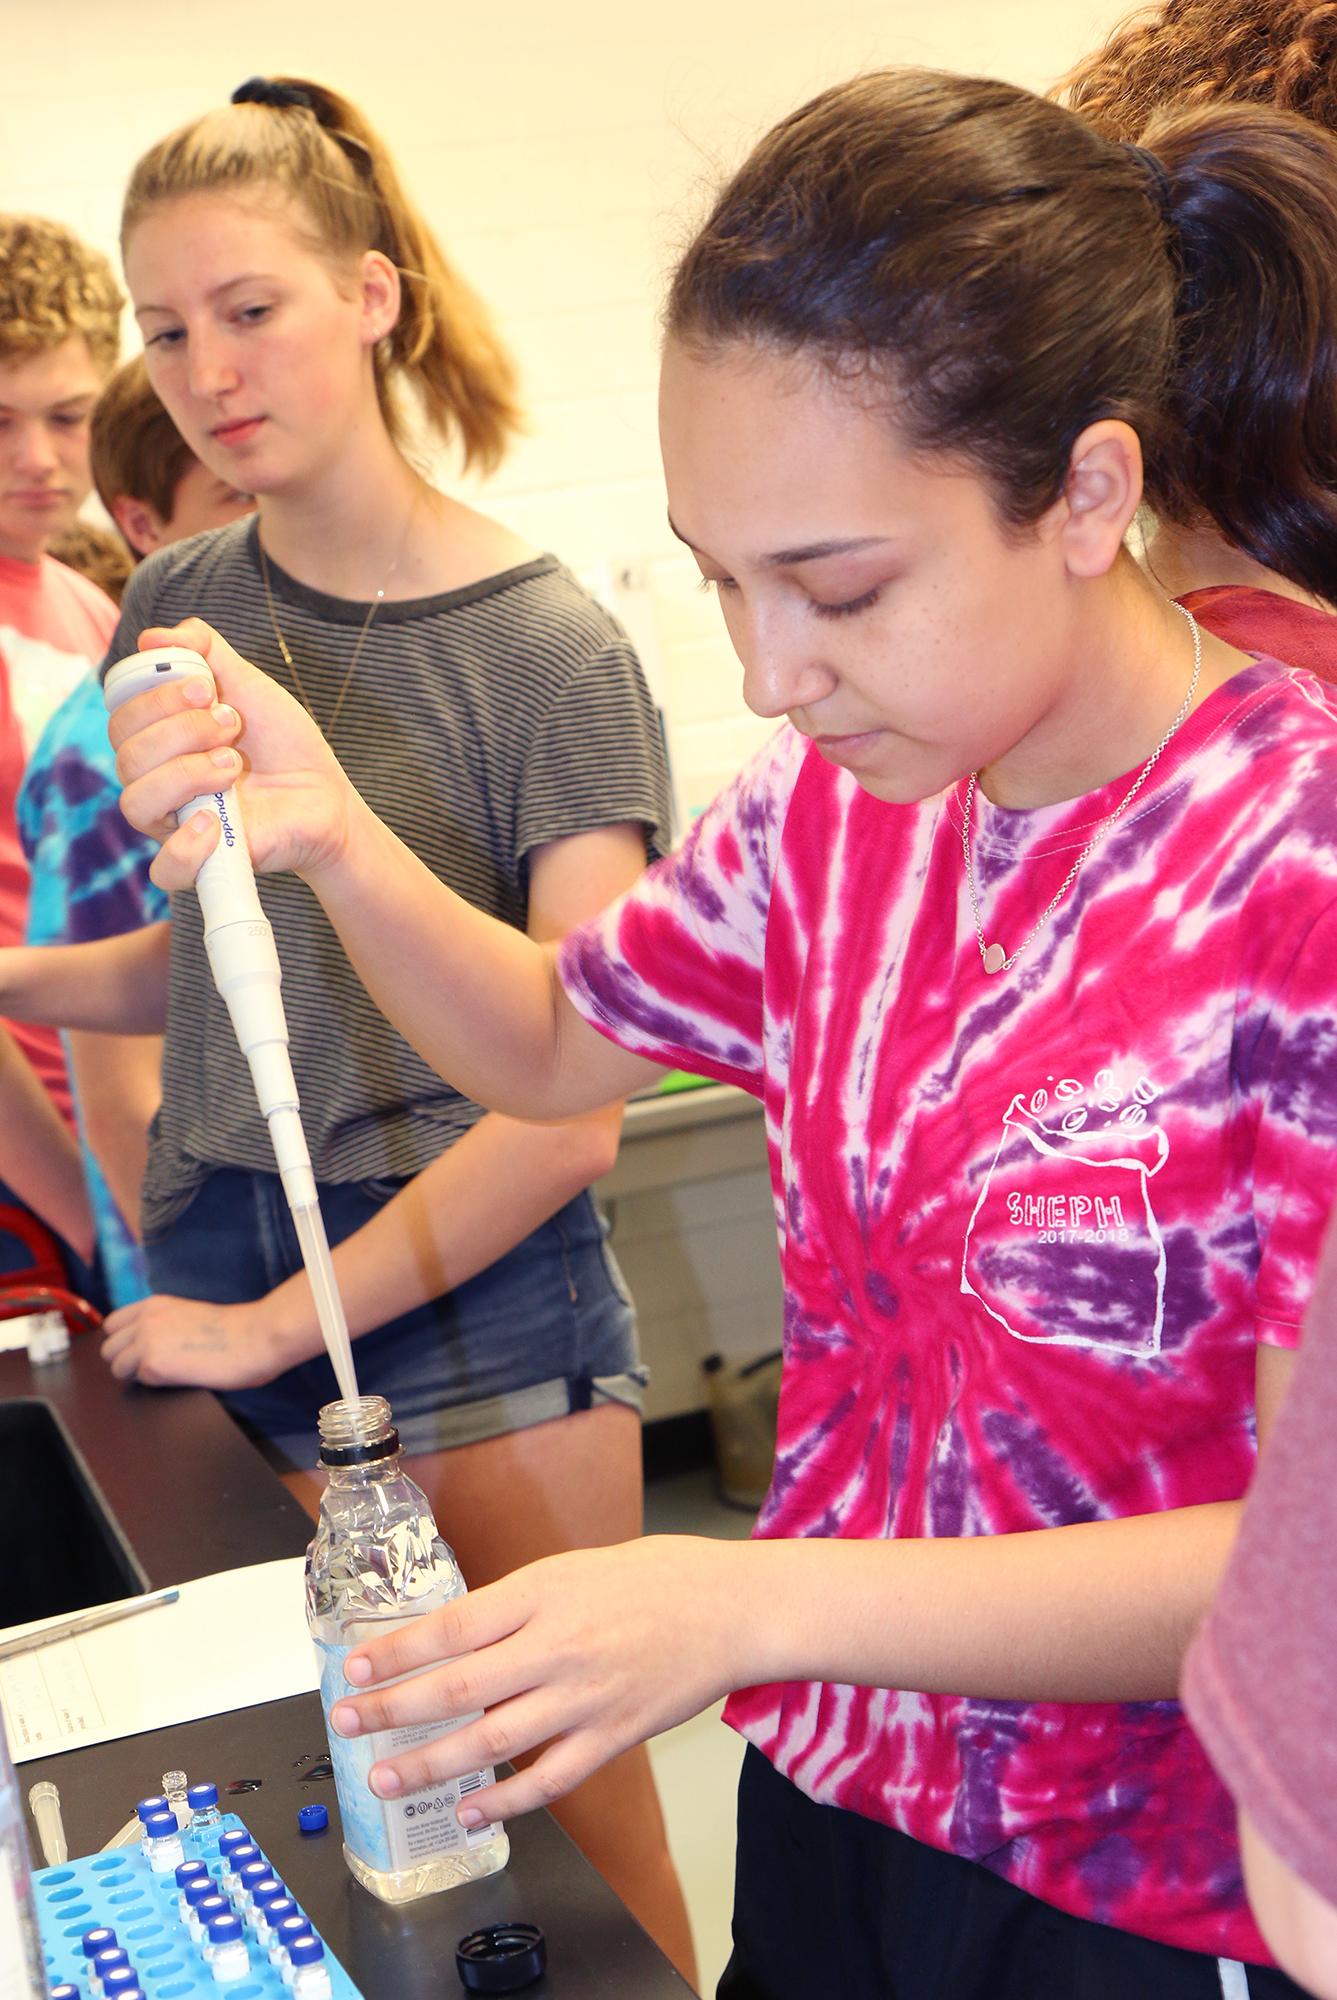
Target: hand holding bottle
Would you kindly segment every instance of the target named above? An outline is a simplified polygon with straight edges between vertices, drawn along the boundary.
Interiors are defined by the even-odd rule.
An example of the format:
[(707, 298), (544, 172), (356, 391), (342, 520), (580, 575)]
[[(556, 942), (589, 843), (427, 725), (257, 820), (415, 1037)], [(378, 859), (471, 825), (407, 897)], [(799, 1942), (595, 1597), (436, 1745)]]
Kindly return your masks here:
[(562, 1796), (619, 1753), (698, 1712), (735, 1687), (770, 1678), (756, 1647), (761, 1622), (748, 1617), (743, 1585), (756, 1569), (757, 1545), (683, 1537), (654, 1537), (546, 1558), (348, 1654), (344, 1678), (362, 1687), (414, 1671), (414, 1680), (341, 1699), (328, 1717), (339, 1734), (356, 1735), (487, 1709), (480, 1720), (373, 1767), (369, 1781), (377, 1795), (387, 1799), (548, 1744), (535, 1764), (472, 1798), (457, 1815), (465, 1826), (526, 1812)]
[(292, 869), (308, 877), (337, 862), (348, 845), (351, 821), (362, 806), (315, 722), (274, 680), (244, 660), (220, 635), (200, 620), (190, 619), (174, 629), (149, 629), (140, 635), (141, 651), (163, 646), (188, 647), (207, 661), (217, 686), (217, 699), (201, 677), (155, 688), (122, 706), (111, 719), (110, 733), (123, 786), (122, 808), (132, 825), (164, 844), (151, 873), (169, 891), (190, 886), (219, 839), (218, 820), (201, 812), (177, 828), (174, 813), (192, 799), (237, 783), (242, 787), (251, 859), (258, 873)]

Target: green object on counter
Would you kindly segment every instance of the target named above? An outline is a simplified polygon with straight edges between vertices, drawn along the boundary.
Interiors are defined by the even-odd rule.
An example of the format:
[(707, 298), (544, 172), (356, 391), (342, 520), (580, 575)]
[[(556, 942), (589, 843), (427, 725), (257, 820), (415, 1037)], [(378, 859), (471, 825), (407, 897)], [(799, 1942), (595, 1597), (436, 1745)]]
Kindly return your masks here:
[(657, 1086), (656, 1095), (662, 1095), (708, 1087), (714, 1083), (715, 1079), (695, 1075), (679, 1070), (668, 1072)]

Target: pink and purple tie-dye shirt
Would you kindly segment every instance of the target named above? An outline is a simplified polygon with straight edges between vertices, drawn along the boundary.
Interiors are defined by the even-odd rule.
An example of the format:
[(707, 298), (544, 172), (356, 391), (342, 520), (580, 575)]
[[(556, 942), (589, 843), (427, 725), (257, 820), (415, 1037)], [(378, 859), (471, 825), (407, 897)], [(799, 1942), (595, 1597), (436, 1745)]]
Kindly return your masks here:
[[(1238, 1498), (1252, 1473), (1255, 1341), (1294, 1345), (1337, 1176), (1337, 726), (1316, 680), (1260, 660), (1204, 700), (1012, 972), (983, 974), (961, 856), (963, 787), (908, 807), (877, 802), (786, 726), (703, 817), (684, 846), (564, 946), (561, 977), (584, 1017), (628, 1049), (738, 1084), (764, 1099), (785, 1286), (785, 1362), (775, 1479), (755, 1532), (762, 1536), (956, 1536), (1038, 1529)], [(783, 1685), (735, 1694), (727, 1717), (805, 1792), (985, 1864), (1055, 1906), (1184, 1947), (1249, 1961), (1269, 1958), (1243, 1900), (1231, 1804), (1174, 1702), (1075, 1705), (967, 1699), (832, 1685)], [(1095, 827), (1125, 796), (1129, 780), (1043, 810), (1002, 810), (976, 794), (971, 840), (986, 934), (1013, 950), (1037, 920)]]

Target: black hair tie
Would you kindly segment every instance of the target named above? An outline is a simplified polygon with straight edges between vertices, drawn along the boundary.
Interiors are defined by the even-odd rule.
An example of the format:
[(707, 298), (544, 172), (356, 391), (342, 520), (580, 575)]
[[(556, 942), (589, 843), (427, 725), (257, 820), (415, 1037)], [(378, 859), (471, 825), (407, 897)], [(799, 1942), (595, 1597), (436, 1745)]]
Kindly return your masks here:
[(314, 112), (315, 106), (309, 94), (301, 88), (282, 84), (257, 76), (245, 81), (233, 91), (230, 101), (233, 105), (255, 103), (275, 108), (302, 108)]
[(1172, 187), (1169, 174), (1160, 158), (1150, 149), (1128, 142), (1119, 142), (1119, 148), (1141, 169), (1146, 183), (1145, 191), (1157, 209), (1167, 228), (1173, 231), (1177, 228)]

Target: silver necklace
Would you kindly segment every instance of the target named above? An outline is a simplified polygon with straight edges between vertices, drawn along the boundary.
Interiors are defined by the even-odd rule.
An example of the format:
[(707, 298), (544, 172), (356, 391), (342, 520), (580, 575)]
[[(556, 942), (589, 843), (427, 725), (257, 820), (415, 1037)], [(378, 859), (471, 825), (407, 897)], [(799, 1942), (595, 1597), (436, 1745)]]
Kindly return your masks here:
[[(357, 639), (352, 657), (337, 696), (328, 726), (321, 730), (327, 741), (331, 738), (374, 618), (403, 556), (421, 496), (415, 495), (396, 554), (370, 605)], [(321, 727), (313, 705), (304, 688), (295, 662), (278, 623), (272, 590), (269, 567), (263, 541), (258, 532), (256, 537), (270, 622), (282, 657), (292, 677), (297, 694), (317, 728)]]
[(1010, 956), (999, 942), (986, 943), (970, 851), (970, 827), (978, 772), (971, 773), (963, 810), (962, 844), (968, 888), (984, 973), (991, 975), (1011, 969), (1037, 936), (1069, 890), (1087, 858), (1115, 822), (1129, 807), (1160, 757), (1185, 720), (1191, 708), (1199, 682), (1202, 656), (1201, 631), (1191, 613), (1178, 603), (1174, 606), (1187, 620), (1193, 634), (1194, 664), (1188, 691), (1178, 714), (1148, 759), (1121, 803), (1099, 824), (1055, 894), (1028, 935)]

